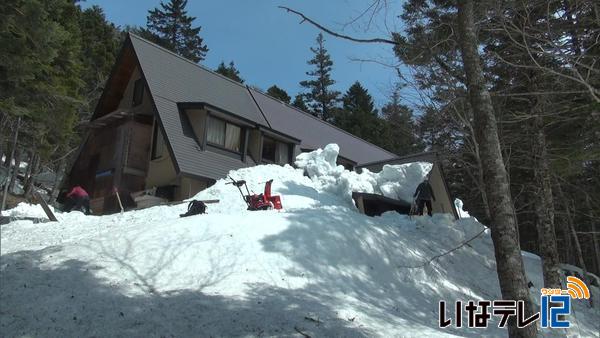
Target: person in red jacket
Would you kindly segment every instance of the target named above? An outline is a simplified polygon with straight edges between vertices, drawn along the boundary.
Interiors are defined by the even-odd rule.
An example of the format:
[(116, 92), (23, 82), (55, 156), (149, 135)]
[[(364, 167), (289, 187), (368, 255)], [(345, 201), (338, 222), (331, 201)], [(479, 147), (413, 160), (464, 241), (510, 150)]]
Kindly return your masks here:
[(84, 207), (84, 213), (89, 216), (90, 212), (90, 201), (88, 193), (80, 186), (78, 185), (73, 187), (71, 191), (66, 195), (67, 201), (66, 200), (65, 212), (69, 212), (72, 210), (80, 210)]

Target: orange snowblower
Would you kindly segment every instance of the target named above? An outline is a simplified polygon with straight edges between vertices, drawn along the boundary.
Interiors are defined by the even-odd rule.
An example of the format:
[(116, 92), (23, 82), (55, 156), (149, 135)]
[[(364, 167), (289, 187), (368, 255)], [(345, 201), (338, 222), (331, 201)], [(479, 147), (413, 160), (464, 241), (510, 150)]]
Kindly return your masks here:
[[(274, 209), (278, 210), (282, 209), (281, 197), (278, 195), (271, 195), (271, 187), (273, 180), (269, 180), (265, 183), (264, 194), (251, 194), (248, 188), (245, 180), (237, 180), (237, 181), (230, 176), (228, 176), (232, 182), (226, 184), (232, 184), (238, 188), (242, 197), (247, 205), (247, 210), (253, 211), (258, 210), (263, 210)], [(242, 190), (242, 186), (246, 189), (246, 194), (245, 196)]]

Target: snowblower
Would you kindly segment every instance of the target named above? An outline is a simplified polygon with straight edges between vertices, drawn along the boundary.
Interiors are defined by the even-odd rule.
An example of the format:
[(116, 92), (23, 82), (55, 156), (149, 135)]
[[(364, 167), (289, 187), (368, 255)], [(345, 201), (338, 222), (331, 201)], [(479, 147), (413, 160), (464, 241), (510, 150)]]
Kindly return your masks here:
[[(237, 181), (230, 176), (228, 176), (232, 182), (226, 184), (232, 184), (238, 188), (243, 199), (247, 205), (247, 210), (253, 211), (258, 210), (263, 210), (274, 209), (278, 210), (282, 209), (281, 197), (277, 195), (273, 196), (271, 194), (271, 186), (273, 181), (272, 179), (266, 182), (265, 183), (264, 194), (251, 194), (248, 188), (245, 180), (239, 180)], [(242, 185), (245, 189), (247, 194), (245, 196), (242, 190)]]

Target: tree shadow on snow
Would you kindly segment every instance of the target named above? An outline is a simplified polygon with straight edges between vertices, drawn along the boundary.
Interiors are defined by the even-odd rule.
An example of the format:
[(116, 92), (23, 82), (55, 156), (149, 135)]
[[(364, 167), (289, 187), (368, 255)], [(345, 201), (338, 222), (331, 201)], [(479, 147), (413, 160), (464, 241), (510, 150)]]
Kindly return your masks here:
[(123, 286), (113, 284), (95, 274), (101, 268), (73, 258), (58, 265), (48, 266), (47, 258), (61, 251), (62, 247), (50, 247), (39, 251), (22, 251), (1, 256), (0, 263), (0, 330), (3, 336), (56, 336), (67, 337), (86, 336), (165, 337), (266, 335), (287, 336), (306, 334), (313, 336), (364, 336), (373, 334), (350, 321), (339, 319), (334, 310), (325, 305), (323, 295), (313, 294), (308, 291), (289, 290), (260, 284), (253, 285), (247, 297), (242, 299), (204, 293), (198, 290), (182, 290), (159, 294), (151, 291), (130, 296), (123, 291)]
[[(264, 238), (262, 242), (265, 251), (281, 253), (298, 264), (302, 271), (287, 271), (291, 274), (305, 274), (312, 277), (305, 289), (318, 290), (318, 298), (337, 294), (339, 298), (353, 299), (359, 322), (366, 318), (360, 318), (361, 313), (397, 329), (398, 334), (413, 335), (421, 329), (438, 330), (440, 334), (479, 335), (483, 332), (472, 329), (438, 329), (439, 300), (445, 300), (451, 309), (457, 299), (495, 298), (495, 291), (483, 290), (477, 294), (472, 294), (472, 279), (489, 279), (491, 290), (498, 289), (498, 284), (493, 263), (486, 269), (474, 269), (465, 264), (456, 264), (456, 258), (450, 255), (422, 268), (401, 267), (407, 260), (397, 254), (415, 255), (424, 258), (431, 257), (448, 249), (432, 246), (438, 241), (428, 240), (427, 235), (416, 240), (403, 237), (403, 230), (396, 224), (386, 225), (382, 218), (371, 218), (347, 208), (332, 208), (325, 211), (313, 210), (306, 212), (289, 213), (287, 217), (292, 225), (283, 232)], [(466, 246), (459, 257), (475, 261), (480, 260), (481, 252)], [(485, 335), (506, 336), (506, 331), (495, 328), (485, 331)], [(414, 247), (426, 248), (415, 252)], [(411, 264), (422, 259), (411, 259)], [(403, 331), (408, 327), (412, 331)]]

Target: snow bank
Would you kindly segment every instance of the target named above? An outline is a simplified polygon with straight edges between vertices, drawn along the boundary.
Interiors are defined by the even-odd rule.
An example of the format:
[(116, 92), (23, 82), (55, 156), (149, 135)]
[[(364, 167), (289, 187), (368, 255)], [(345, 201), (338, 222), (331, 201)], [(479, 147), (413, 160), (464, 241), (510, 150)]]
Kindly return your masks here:
[[(438, 324), (439, 300), (500, 299), (492, 241), (488, 230), (452, 254), (444, 254), (481, 231), (483, 226), (472, 218), (455, 221), (450, 214), (411, 218), (390, 211), (376, 218), (362, 215), (352, 206), (348, 194), (354, 188), (399, 195), (414, 190), (404, 186), (418, 183), (430, 168), (427, 164), (396, 166), (379, 173), (351, 173), (335, 165), (338, 148), (333, 145), (298, 158), (299, 170), (289, 166), (263, 165), (230, 172), (231, 177), (247, 180), (250, 190), (261, 192), (266, 179), (274, 179), (273, 193), (282, 195), (284, 211), (248, 211), (236, 187), (223, 179), (194, 198), (220, 199), (220, 203), (208, 205), (208, 214), (182, 218), (178, 217), (186, 208), (185, 203), (105, 216), (84, 216), (78, 212), (59, 215), (60, 222), (37, 224), (27, 221), (12, 222), (0, 228), (0, 297), (3, 309), (0, 313), (0, 325), (4, 336), (298, 336), (302, 334), (313, 336), (481, 336), (504, 337), (508, 334), (493, 321), (487, 330), (463, 328), (439, 329)], [(584, 336), (596, 335), (594, 312), (575, 301), (576, 317), (570, 317), (575, 326), (566, 333)], [(529, 257), (526, 262), (527, 275), (536, 283), (541, 279), (541, 261)], [(18, 210), (28, 216), (40, 213), (36, 206), (19, 205)]]
[[(336, 163), (340, 148), (335, 144), (329, 144), (325, 148), (298, 155), (295, 163), (298, 168), (294, 168), (288, 165), (283, 166), (275, 165), (264, 165), (232, 171), (228, 175), (237, 180), (245, 180), (251, 192), (262, 194), (265, 180), (273, 179), (272, 193), (281, 195), (284, 209), (328, 205), (341, 205), (353, 208), (352, 191), (383, 194), (388, 197), (412, 202), (412, 195), (418, 185), (427, 175), (432, 167), (431, 163), (420, 162), (398, 165), (385, 165), (380, 173), (373, 173), (365, 169), (361, 174), (347, 170), (342, 166)], [(191, 199), (219, 199), (220, 203), (216, 205), (209, 205), (209, 212), (226, 213), (235, 210), (241, 211), (246, 209), (246, 205), (237, 187), (231, 184), (231, 179), (220, 179), (211, 187), (196, 195)], [(310, 194), (310, 199), (297, 194), (298, 191)], [(242, 187), (243, 194), (247, 193)]]
[[(40, 204), (31, 204), (24, 202), (20, 202), (17, 206), (13, 208), (8, 210), (2, 211), (2, 216), (17, 217), (44, 218), (47, 218), (47, 216)], [(50, 209), (54, 212), (54, 208), (50, 205)]]
[(411, 202), (413, 194), (417, 187), (429, 173), (432, 167), (432, 163), (419, 162), (397, 165), (385, 165), (380, 173), (373, 173), (365, 169), (360, 174), (346, 169), (336, 163), (340, 148), (335, 144), (329, 144), (323, 149), (319, 149), (315, 151), (298, 155), (295, 164), (309, 175), (320, 191), (325, 191), (344, 198), (351, 197), (352, 191), (382, 194), (387, 197)]

